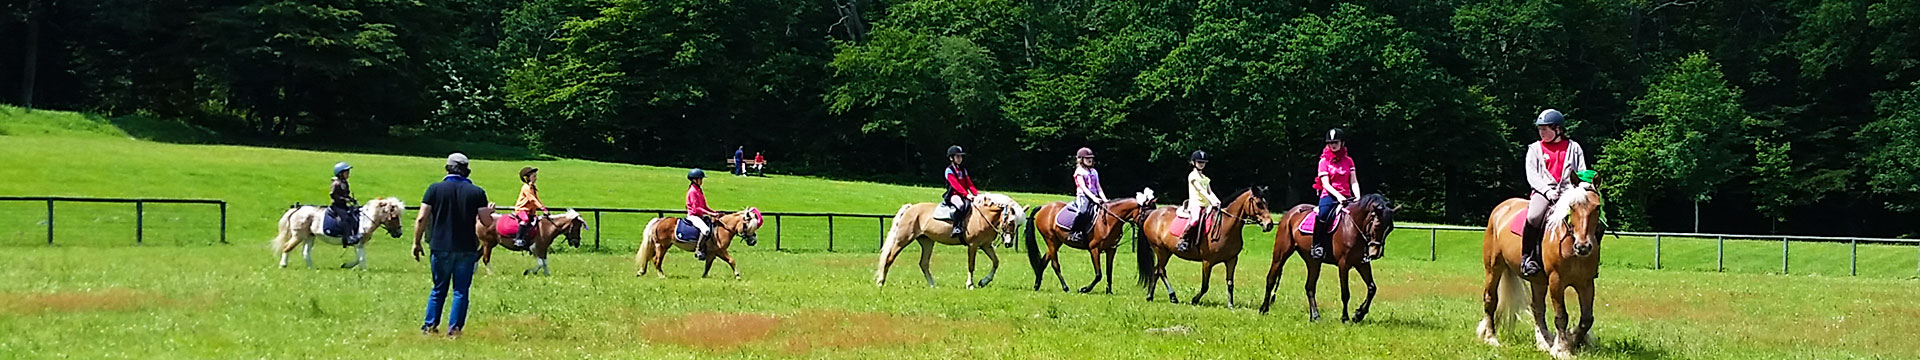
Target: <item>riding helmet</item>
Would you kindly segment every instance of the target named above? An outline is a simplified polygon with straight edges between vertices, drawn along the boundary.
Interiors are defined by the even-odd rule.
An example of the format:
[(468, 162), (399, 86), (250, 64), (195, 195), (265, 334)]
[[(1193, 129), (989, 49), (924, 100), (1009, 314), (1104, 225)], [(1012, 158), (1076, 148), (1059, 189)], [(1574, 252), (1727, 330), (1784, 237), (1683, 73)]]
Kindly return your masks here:
[(1547, 109), (1540, 113), (1533, 124), (1537, 126), (1554, 125), (1563, 125), (1565, 120), (1563, 115), (1560, 111), (1552, 109)]
[(339, 176), (341, 173), (353, 169), (347, 162), (340, 162), (333, 166), (333, 172), (334, 176)]
[(1203, 163), (1208, 161), (1208, 156), (1206, 152), (1202, 150), (1197, 150), (1190, 155), (1190, 161)]
[(947, 151), (947, 157), (958, 156), (963, 156), (966, 154), (962, 148), (958, 145), (954, 145), (949, 147)]
[(690, 170), (687, 175), (688, 179), (702, 179), (706, 177), (705, 172), (700, 169), (696, 168)]
[(539, 169), (535, 167), (523, 167), (519, 172), (520, 177), (524, 182), (530, 175), (539, 171)]
[(1094, 152), (1089, 148), (1084, 147), (1079, 149), (1076, 153), (1076, 157), (1081, 158), (1091, 158), (1095, 157)]
[(1326, 135), (1325, 140), (1324, 138), (1325, 143), (1344, 142), (1348, 139), (1344, 130), (1340, 128), (1332, 128)]

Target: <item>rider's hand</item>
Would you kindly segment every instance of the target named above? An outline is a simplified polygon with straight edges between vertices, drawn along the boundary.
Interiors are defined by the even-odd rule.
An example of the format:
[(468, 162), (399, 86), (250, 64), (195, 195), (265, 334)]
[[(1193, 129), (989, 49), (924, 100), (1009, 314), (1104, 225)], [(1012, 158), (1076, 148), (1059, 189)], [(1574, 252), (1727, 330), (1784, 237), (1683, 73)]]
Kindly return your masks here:
[(412, 254), (415, 261), (419, 262), (424, 252), (422, 247), (416, 242), (412, 247)]

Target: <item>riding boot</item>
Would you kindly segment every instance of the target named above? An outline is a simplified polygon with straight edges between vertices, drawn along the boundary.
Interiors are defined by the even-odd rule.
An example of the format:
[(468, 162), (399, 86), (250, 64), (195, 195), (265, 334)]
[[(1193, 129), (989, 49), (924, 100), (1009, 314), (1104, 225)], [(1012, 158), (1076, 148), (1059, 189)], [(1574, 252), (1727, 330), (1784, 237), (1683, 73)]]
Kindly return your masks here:
[(1332, 225), (1322, 221), (1315, 219), (1315, 230), (1312, 235), (1312, 244), (1310, 250), (1310, 255), (1321, 262), (1330, 262), (1332, 255), (1330, 252), (1331, 230)]
[(1076, 243), (1082, 243), (1086, 242), (1086, 238), (1088, 232), (1083, 230), (1074, 230), (1069, 233), (1068, 241)]
[(696, 248), (694, 255), (697, 260), (704, 261), (708, 258), (707, 247), (707, 241), (710, 236), (702, 233), (700, 240), (696, 242)]
[(1534, 276), (1540, 273), (1542, 269), (1540, 258), (1540, 244), (1542, 240), (1544, 229), (1536, 226), (1528, 225), (1524, 227), (1522, 237), (1522, 253), (1521, 276), (1526, 277)]
[(1193, 224), (1190, 225), (1186, 235), (1182, 237), (1181, 241), (1175, 250), (1178, 252), (1186, 252), (1191, 250), (1194, 242), (1201, 237), (1200, 231), (1201, 227), (1199, 221), (1201, 220), (1195, 220)]
[(522, 222), (520, 225), (520, 230), (515, 234), (514, 241), (515, 248), (526, 249), (529, 247), (527, 235), (532, 229), (532, 225)]
[(954, 213), (953, 228), (951, 236), (955, 239), (965, 240), (966, 230), (966, 220), (963, 213)]

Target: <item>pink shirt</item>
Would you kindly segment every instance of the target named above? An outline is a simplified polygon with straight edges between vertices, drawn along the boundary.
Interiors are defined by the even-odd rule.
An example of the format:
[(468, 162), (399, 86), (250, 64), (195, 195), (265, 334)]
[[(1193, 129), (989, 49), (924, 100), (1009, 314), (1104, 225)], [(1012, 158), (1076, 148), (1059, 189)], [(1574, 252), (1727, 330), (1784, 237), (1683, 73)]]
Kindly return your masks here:
[(686, 196), (686, 201), (687, 215), (690, 217), (698, 216), (721, 215), (719, 212), (708, 207), (706, 200), (702, 191), (698, 186), (690, 186)]
[(1097, 170), (1077, 167), (1074, 175), (1074, 179), (1076, 186), (1076, 195), (1099, 201), (1106, 201), (1107, 199), (1100, 184)]
[[(1355, 167), (1352, 158), (1345, 156), (1330, 157), (1322, 157), (1318, 166), (1318, 176), (1326, 177), (1336, 191), (1347, 197), (1353, 197), (1351, 180)], [(1320, 196), (1328, 196), (1329, 192), (1322, 188), (1321, 182), (1315, 181), (1314, 188), (1320, 191)]]

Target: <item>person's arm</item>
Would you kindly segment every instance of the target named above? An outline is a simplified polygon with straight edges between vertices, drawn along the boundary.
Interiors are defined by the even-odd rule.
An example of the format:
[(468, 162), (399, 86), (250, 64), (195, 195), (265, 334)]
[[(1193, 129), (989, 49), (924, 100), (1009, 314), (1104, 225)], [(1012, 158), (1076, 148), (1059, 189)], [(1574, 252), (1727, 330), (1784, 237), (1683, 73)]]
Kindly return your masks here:
[(432, 206), (423, 202), (420, 206), (414, 226), (412, 253), (415, 260), (419, 261), (424, 252), (422, 245), (422, 239), (431, 223), (429, 215), (432, 211)]
[(1097, 195), (1096, 200), (1103, 203), (1110, 201), (1110, 199), (1105, 195), (1103, 186), (1101, 184), (1097, 171), (1090, 170), (1089, 175), (1089, 182), (1092, 186), (1092, 192)]
[(1548, 195), (1553, 195), (1553, 182), (1550, 175), (1545, 168), (1544, 158), (1544, 154), (1538, 142), (1533, 145), (1529, 145), (1525, 158), (1526, 164), (1522, 167), (1526, 174), (1527, 180), (1532, 191)]
[(1577, 174), (1583, 171), (1589, 170), (1589, 168), (1584, 155), (1584, 151), (1578, 143), (1570, 140), (1569, 161), (1573, 166), (1572, 173), (1566, 175), (1571, 179), (1577, 179)]
[(1358, 176), (1357, 167), (1350, 172), (1349, 179), (1351, 183), (1350, 188), (1351, 192), (1357, 196), (1361, 194), (1365, 194), (1361, 189), (1360, 185), (1360, 181), (1358, 180)]

